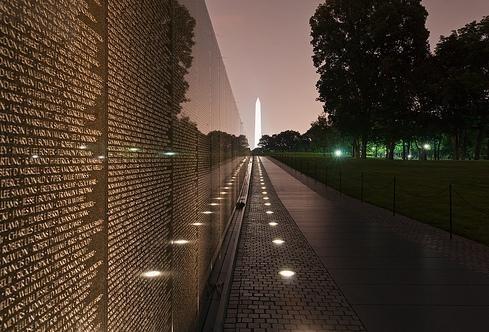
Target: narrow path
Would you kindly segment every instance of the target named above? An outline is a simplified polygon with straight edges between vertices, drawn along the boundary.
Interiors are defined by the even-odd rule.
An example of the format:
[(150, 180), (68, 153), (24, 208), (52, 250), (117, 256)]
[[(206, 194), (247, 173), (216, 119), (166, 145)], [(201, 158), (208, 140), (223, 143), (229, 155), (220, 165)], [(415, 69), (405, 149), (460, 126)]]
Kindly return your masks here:
[[(226, 331), (363, 331), (362, 324), (322, 263), (278, 198), (268, 177), (256, 157), (251, 186), (251, 196), (246, 209), (231, 289), (231, 293), (224, 326)], [(291, 277), (280, 275), (286, 271), (296, 273)], [(284, 240), (282, 244), (276, 240)]]
[(487, 331), (489, 324), (489, 275), (481, 272), (475, 272), (441, 254), (438, 250), (429, 249), (420, 242), (412, 241), (381, 223), (371, 222), (368, 208), (351, 208), (334, 200), (330, 200), (316, 193), (276, 164), (266, 158), (262, 158), (263, 165), (279, 198), (348, 300), (368, 331), (428, 331), (432, 332), (465, 331)]

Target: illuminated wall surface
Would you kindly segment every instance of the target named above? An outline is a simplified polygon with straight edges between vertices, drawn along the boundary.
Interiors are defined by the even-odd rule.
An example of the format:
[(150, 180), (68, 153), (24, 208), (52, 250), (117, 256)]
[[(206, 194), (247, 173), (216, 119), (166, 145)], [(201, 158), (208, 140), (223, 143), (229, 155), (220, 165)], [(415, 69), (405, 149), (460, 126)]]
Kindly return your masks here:
[(0, 5), (0, 199), (0, 324), (1, 331), (194, 331), (206, 298), (206, 282), (221, 239), (237, 198), (244, 171), (245, 139), (240, 137), (241, 123), (204, 0), (1, 0)]

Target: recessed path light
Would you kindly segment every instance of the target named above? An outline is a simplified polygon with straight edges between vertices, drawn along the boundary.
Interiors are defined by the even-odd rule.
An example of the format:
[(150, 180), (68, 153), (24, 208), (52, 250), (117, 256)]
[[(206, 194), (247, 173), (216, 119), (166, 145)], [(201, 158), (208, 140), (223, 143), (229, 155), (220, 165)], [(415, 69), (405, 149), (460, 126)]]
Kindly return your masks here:
[(285, 243), (285, 241), (281, 239), (276, 239), (272, 241), (273, 243), (277, 245), (281, 245), (281, 244)]
[(270, 214), (268, 215), (275, 213), (272, 211), (266, 211), (266, 214)]
[(211, 211), (203, 211), (202, 214), (204, 214), (208, 215), (214, 213)]
[(173, 244), (180, 245), (184, 245), (189, 243), (189, 241), (187, 240), (177, 240), (173, 241)]
[(278, 226), (278, 223), (276, 222), (270, 222), (269, 225), (273, 227)]
[(155, 271), (147, 271), (141, 274), (142, 277), (147, 278), (154, 278), (163, 276), (163, 272), (154, 270)]
[(262, 199), (266, 200), (269, 200), (269, 197), (265, 197)]
[(285, 278), (290, 278), (294, 276), (295, 274), (295, 272), (290, 270), (283, 270), (279, 272), (280, 275)]
[(267, 206), (271, 206), (271, 203), (268, 202), (263, 205)]

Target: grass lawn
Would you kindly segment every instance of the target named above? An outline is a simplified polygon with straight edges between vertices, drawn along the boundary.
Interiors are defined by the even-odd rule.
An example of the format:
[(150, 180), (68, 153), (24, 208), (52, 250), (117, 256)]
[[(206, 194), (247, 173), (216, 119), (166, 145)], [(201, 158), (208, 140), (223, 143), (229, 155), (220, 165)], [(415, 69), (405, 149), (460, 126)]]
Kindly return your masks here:
[(340, 177), (341, 179), (341, 191), (352, 197), (361, 198), (362, 194), (362, 172), (363, 174), (363, 197), (365, 201), (391, 210), (393, 206), (394, 188), (394, 177), (396, 184), (396, 209), (398, 213), (449, 231), (450, 207), (449, 185), (452, 184), (452, 200), (453, 232), (485, 244), (489, 246), (489, 161), (395, 161), (375, 159), (362, 160), (325, 158), (322, 154), (299, 153), (271, 155), (277, 159), (302, 172), (336, 189), (340, 189)]

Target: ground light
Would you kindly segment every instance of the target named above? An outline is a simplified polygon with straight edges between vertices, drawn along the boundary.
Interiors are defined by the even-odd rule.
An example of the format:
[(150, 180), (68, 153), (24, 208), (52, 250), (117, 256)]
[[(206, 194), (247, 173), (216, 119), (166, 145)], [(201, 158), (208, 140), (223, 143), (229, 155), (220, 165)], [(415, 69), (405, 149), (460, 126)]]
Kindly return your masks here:
[(285, 241), (281, 239), (276, 239), (272, 241), (274, 244), (278, 245), (282, 245)]
[(212, 211), (203, 211), (202, 214), (204, 214), (209, 215), (213, 213)]
[(147, 271), (141, 274), (142, 277), (147, 278), (154, 278), (163, 276), (163, 272), (154, 270), (155, 271)]
[(266, 211), (266, 214), (272, 214), (275, 212), (271, 211)]
[(267, 206), (271, 206), (271, 203), (268, 202), (263, 205)]
[(335, 151), (334, 153), (335, 157), (341, 157), (343, 154), (342, 150), (338, 150), (340, 149), (336, 150)]
[(279, 224), (276, 222), (270, 222), (269, 225), (273, 227), (277, 226)]
[(171, 242), (174, 244), (179, 245), (184, 245), (189, 243), (189, 241), (187, 240), (176, 240)]
[(288, 270), (283, 270), (279, 272), (280, 275), (285, 278), (290, 278), (294, 276), (295, 274), (295, 272)]

